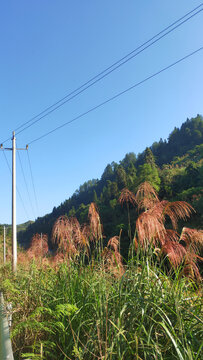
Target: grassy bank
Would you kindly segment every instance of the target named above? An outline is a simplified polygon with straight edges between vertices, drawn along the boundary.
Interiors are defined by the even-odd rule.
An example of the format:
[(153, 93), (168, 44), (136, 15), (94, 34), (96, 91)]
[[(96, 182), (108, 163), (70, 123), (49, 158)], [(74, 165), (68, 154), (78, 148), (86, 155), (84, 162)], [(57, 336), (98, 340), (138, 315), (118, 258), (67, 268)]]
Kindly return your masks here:
[(26, 268), (20, 268), (16, 277), (12, 276), (8, 268), (1, 268), (1, 278), (5, 279), (1, 284), (7, 301), (12, 302), (14, 310), (12, 332), (12, 340), (16, 360), (24, 358), (36, 359), (110, 359), (114, 360), (123, 359), (161, 359), (165, 360), (172, 359), (194, 359), (199, 360), (201, 356), (202, 321), (201, 314), (201, 291), (194, 282), (180, 276), (179, 271), (170, 275), (165, 273), (152, 261), (153, 257), (140, 255), (125, 267), (123, 275), (119, 276), (106, 271), (104, 267), (96, 263), (86, 266), (65, 262), (56, 268), (48, 263), (38, 267), (34, 262)]

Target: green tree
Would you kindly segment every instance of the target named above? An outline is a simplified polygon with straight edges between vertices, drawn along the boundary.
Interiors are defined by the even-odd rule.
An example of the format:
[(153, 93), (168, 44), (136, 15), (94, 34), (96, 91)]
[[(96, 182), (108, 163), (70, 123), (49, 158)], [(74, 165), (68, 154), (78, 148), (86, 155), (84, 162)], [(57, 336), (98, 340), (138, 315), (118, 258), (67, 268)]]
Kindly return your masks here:
[(122, 189), (126, 187), (127, 185), (127, 177), (126, 172), (122, 165), (119, 165), (116, 171), (116, 177), (119, 190), (120, 189)]
[(98, 202), (98, 199), (97, 194), (95, 189), (93, 192), (93, 202), (96, 203)]
[(139, 169), (138, 184), (140, 184), (146, 181), (150, 183), (155, 189), (158, 192), (160, 188), (161, 181), (159, 175), (158, 170), (156, 167), (152, 167), (150, 164), (146, 163), (145, 164), (140, 166)]
[(155, 158), (150, 148), (148, 146), (145, 150), (145, 155), (144, 160), (145, 158), (145, 163), (149, 164), (152, 166), (150, 167), (154, 167), (156, 166), (155, 159)]
[(128, 189), (134, 192), (136, 187), (137, 177), (137, 171), (133, 163), (134, 162), (131, 162), (128, 168), (127, 175), (127, 185)]
[(120, 163), (126, 171), (127, 170), (128, 170), (132, 163), (134, 166), (136, 162), (136, 155), (132, 152), (129, 153), (127, 153), (124, 158)]

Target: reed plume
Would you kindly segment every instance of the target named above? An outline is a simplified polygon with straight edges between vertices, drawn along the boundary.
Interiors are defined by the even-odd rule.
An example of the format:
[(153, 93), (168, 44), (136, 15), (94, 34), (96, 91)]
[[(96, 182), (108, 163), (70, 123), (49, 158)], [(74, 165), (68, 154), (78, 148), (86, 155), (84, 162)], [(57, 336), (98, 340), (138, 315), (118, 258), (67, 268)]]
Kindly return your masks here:
[(135, 198), (138, 208), (138, 211), (143, 210), (145, 211), (152, 208), (153, 206), (159, 202), (159, 200), (156, 192), (152, 185), (147, 182), (143, 182), (145, 183), (140, 184), (137, 191)]
[(32, 237), (31, 244), (27, 252), (28, 257), (31, 258), (37, 258), (41, 257), (41, 258), (45, 257), (48, 253), (49, 250), (48, 245), (48, 236), (45, 234), (41, 234), (41, 235), (37, 233)]
[(135, 206), (136, 204), (136, 198), (134, 194), (129, 190), (127, 188), (123, 188), (125, 189), (122, 189), (119, 199), (120, 204), (123, 205), (125, 203), (131, 204), (131, 205)]
[(102, 228), (100, 218), (96, 204), (92, 202), (89, 207), (89, 211), (88, 215), (90, 223), (90, 230), (89, 234), (91, 242), (92, 241), (97, 241), (102, 238)]
[(146, 209), (139, 216), (136, 222), (136, 228), (138, 235), (139, 240), (141, 245), (146, 249), (149, 244), (158, 245), (158, 241), (162, 245), (164, 244), (168, 236), (166, 231), (165, 224), (167, 217), (170, 218), (174, 230), (178, 229), (177, 228), (178, 220), (182, 219), (186, 220), (191, 214), (194, 210), (191, 205), (183, 201), (170, 202), (165, 200), (161, 201), (158, 198), (156, 192), (151, 185), (145, 182), (144, 184), (141, 184), (136, 195), (136, 199), (139, 209)]
[[(136, 222), (136, 229), (139, 240), (135, 239), (135, 245), (138, 244), (146, 251), (150, 245), (156, 246), (160, 246), (161, 253), (167, 256), (172, 266), (176, 268), (182, 264), (184, 274), (189, 274), (197, 279), (201, 278), (200, 275), (197, 264), (197, 259), (201, 261), (203, 259), (198, 254), (200, 253), (203, 247), (203, 232), (191, 229), (184, 228), (180, 236), (177, 232), (178, 220), (180, 219), (185, 220), (190, 217), (194, 210), (191, 205), (183, 201), (170, 202), (165, 200), (160, 201), (155, 191), (150, 184), (145, 183), (141, 184), (136, 195), (136, 199), (139, 209), (145, 209), (139, 216)], [(165, 220), (170, 219), (173, 229), (165, 229)]]
[(118, 236), (114, 236), (108, 241), (107, 246), (104, 250), (102, 254), (102, 256), (106, 270), (114, 274), (114, 276), (119, 276), (123, 275), (124, 272), (124, 268), (122, 262), (122, 258), (120, 254), (119, 249), (120, 237)]
[(136, 204), (136, 200), (135, 196), (131, 191), (126, 188), (124, 188), (121, 192), (119, 199), (120, 204), (123, 205), (125, 202), (127, 206), (128, 218), (128, 234), (129, 236), (132, 249), (132, 253), (133, 251), (132, 243), (131, 226), (131, 222), (130, 215), (129, 204), (132, 204), (130, 205), (135, 206)]
[(199, 256), (197, 254), (200, 249), (200, 246), (202, 246), (202, 231), (198, 231), (193, 229), (183, 228), (181, 235), (179, 237), (178, 233), (173, 230), (167, 230), (167, 235), (165, 243), (161, 249), (162, 253), (167, 256), (172, 266), (176, 268), (182, 264), (183, 267), (182, 272), (185, 276), (197, 279), (199, 281), (201, 280), (201, 276), (197, 265), (197, 261), (202, 261), (203, 259)]
[(192, 212), (194, 212), (195, 211), (191, 205), (184, 201), (179, 201), (171, 202), (165, 201), (165, 206), (163, 210), (163, 215), (164, 217), (168, 216), (170, 218), (172, 225), (174, 229), (177, 229), (178, 221), (179, 219), (186, 220), (191, 216)]
[(180, 237), (180, 241), (184, 244), (187, 251), (193, 252), (196, 254), (202, 254), (203, 248), (203, 232), (202, 230), (190, 229), (191, 228), (184, 227), (182, 230)]
[(71, 259), (79, 256), (82, 250), (85, 251), (88, 247), (88, 242), (83, 233), (80, 225), (78, 221), (75, 217), (70, 218), (70, 219), (66, 216), (60, 216), (55, 223), (52, 232), (52, 241), (58, 245), (57, 253), (63, 253), (59, 257), (60, 259), (65, 258)]
[(176, 268), (184, 262), (186, 255), (186, 251), (184, 247), (179, 243), (173, 240), (166, 240), (164, 245), (162, 247), (162, 253), (167, 256), (171, 264)]

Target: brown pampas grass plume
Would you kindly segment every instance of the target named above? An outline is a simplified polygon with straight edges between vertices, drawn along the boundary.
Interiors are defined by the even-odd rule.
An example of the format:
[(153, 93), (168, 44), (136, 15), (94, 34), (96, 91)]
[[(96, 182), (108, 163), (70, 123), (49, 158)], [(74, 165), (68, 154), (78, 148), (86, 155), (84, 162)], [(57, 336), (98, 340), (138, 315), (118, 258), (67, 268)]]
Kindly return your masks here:
[(184, 243), (185, 247), (187, 250), (188, 251), (196, 253), (198, 256), (198, 254), (202, 254), (203, 250), (203, 232), (202, 230), (190, 229), (191, 228), (184, 227), (180, 236), (180, 241)]
[(124, 268), (122, 262), (122, 258), (119, 251), (119, 247), (120, 239), (118, 236), (114, 236), (108, 241), (107, 246), (104, 250), (102, 254), (102, 259), (103, 257), (104, 264), (106, 271), (110, 272), (111, 273), (115, 276), (117, 277), (122, 276), (124, 272)]
[(150, 244), (157, 246), (161, 243), (164, 243), (164, 239), (166, 231), (163, 223), (160, 216), (158, 216), (151, 211), (145, 211), (139, 216), (136, 222), (136, 228), (138, 236), (139, 243), (144, 250), (147, 250)]
[(28, 258), (32, 258), (41, 259), (47, 255), (49, 250), (48, 245), (48, 239), (47, 235), (43, 234), (41, 234), (41, 235), (37, 233), (32, 237), (31, 244), (27, 252)]
[(162, 247), (162, 253), (168, 257), (169, 261), (174, 268), (176, 268), (182, 264), (183, 264), (184, 261), (186, 256), (186, 251), (182, 245), (175, 241), (171, 240), (166, 240), (165, 244)]
[(189, 261), (187, 260), (185, 264), (182, 272), (184, 276), (185, 276), (192, 279), (193, 281), (194, 279), (196, 280), (200, 283), (202, 279), (199, 269), (195, 262), (196, 261), (191, 260)]
[(90, 236), (90, 240), (93, 241), (97, 242), (98, 240), (102, 238), (102, 228), (100, 218), (96, 204), (92, 202), (89, 207), (89, 211), (88, 215), (90, 224), (90, 228), (89, 226), (90, 231), (89, 236)]
[(88, 252), (89, 244), (87, 239), (81, 228), (81, 227), (78, 221), (75, 217), (70, 218), (70, 219), (66, 216), (60, 216), (55, 223), (52, 232), (52, 241), (58, 245), (57, 254), (61, 253), (64, 259), (74, 259), (82, 253)]
[(143, 182), (145, 183), (140, 184), (137, 191), (135, 198), (138, 208), (138, 211), (143, 210), (145, 211), (153, 207), (155, 204), (159, 202), (159, 200), (156, 192), (152, 185), (147, 182)]
[(22, 250), (18, 252), (18, 264), (21, 264), (25, 266), (25, 265), (29, 265), (30, 259), (30, 258), (27, 253), (26, 251), (22, 251)]
[(196, 254), (202, 249), (202, 231), (198, 231), (194, 229), (184, 228), (183, 229), (180, 237), (177, 232), (173, 230), (167, 230), (167, 234), (165, 244), (162, 246), (161, 251), (169, 260), (173, 268), (177, 268), (181, 265), (183, 266), (182, 273), (186, 276), (199, 281), (201, 280), (200, 272), (198, 268), (197, 261), (203, 261), (203, 258)]
[(165, 228), (165, 224), (166, 218), (170, 219), (174, 230), (178, 229), (177, 228), (178, 220), (181, 219), (185, 220), (189, 217), (194, 210), (191, 205), (183, 201), (170, 202), (165, 200), (161, 201), (158, 198), (156, 192), (151, 185), (146, 182), (139, 186), (138, 191), (136, 195), (136, 199), (139, 209), (145, 209), (139, 216), (136, 222), (136, 228), (138, 235), (138, 239), (141, 246), (145, 249), (151, 244), (156, 246), (159, 244), (164, 245), (168, 235)]
[(65, 253), (64, 255), (62, 252), (58, 251), (50, 260), (50, 264), (52, 268), (53, 267), (56, 271), (59, 268), (60, 264), (65, 263), (67, 264), (65, 265), (69, 265), (69, 260)]
[(172, 202), (165, 201), (165, 205), (163, 211), (163, 215), (164, 217), (168, 216), (170, 218), (172, 225), (174, 229), (177, 229), (178, 221), (179, 219), (186, 220), (191, 216), (192, 212), (196, 212), (195, 211), (191, 205), (186, 202), (182, 201), (178, 201)]
[[(170, 202), (165, 200), (161, 201), (158, 198), (156, 192), (151, 185), (145, 182), (146, 183), (141, 184), (136, 195), (136, 200), (139, 210), (143, 209), (144, 210), (139, 216), (136, 222), (136, 228), (137, 238), (134, 245), (140, 246), (146, 251), (150, 245), (154, 246), (157, 250), (160, 246), (161, 253), (168, 258), (170, 263), (173, 268), (178, 268), (181, 264), (183, 268), (182, 273), (197, 280), (201, 278), (199, 270), (197, 265), (197, 261), (203, 261), (200, 255), (203, 248), (203, 232), (184, 227), (180, 236), (177, 232), (178, 220), (187, 220), (191, 215), (195, 211), (191, 205), (183, 201)], [(165, 223), (166, 219), (170, 219), (172, 225), (172, 229), (165, 229)]]
[(131, 191), (126, 188), (124, 188), (121, 192), (119, 199), (119, 202), (122, 206), (124, 203), (128, 203), (134, 206), (136, 205), (136, 200), (135, 196)]
[(130, 213), (130, 209), (129, 204), (130, 204), (134, 207), (136, 204), (136, 200), (135, 196), (131, 191), (126, 188), (124, 188), (121, 192), (119, 199), (119, 202), (122, 206), (125, 202), (126, 203), (128, 215), (128, 234), (130, 239), (130, 243), (132, 243), (131, 225)]

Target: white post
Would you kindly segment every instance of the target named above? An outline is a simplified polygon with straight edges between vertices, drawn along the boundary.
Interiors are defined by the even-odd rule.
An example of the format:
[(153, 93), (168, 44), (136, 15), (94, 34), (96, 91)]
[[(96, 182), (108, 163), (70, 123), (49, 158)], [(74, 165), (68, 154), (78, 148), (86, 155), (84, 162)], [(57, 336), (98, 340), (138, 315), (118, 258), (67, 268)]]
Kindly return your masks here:
[(5, 265), (6, 262), (6, 229), (4, 225), (4, 234), (3, 249), (3, 261)]
[(13, 132), (12, 145), (12, 266), (13, 272), (16, 272), (17, 270), (17, 240), (16, 221), (16, 143), (15, 132)]

